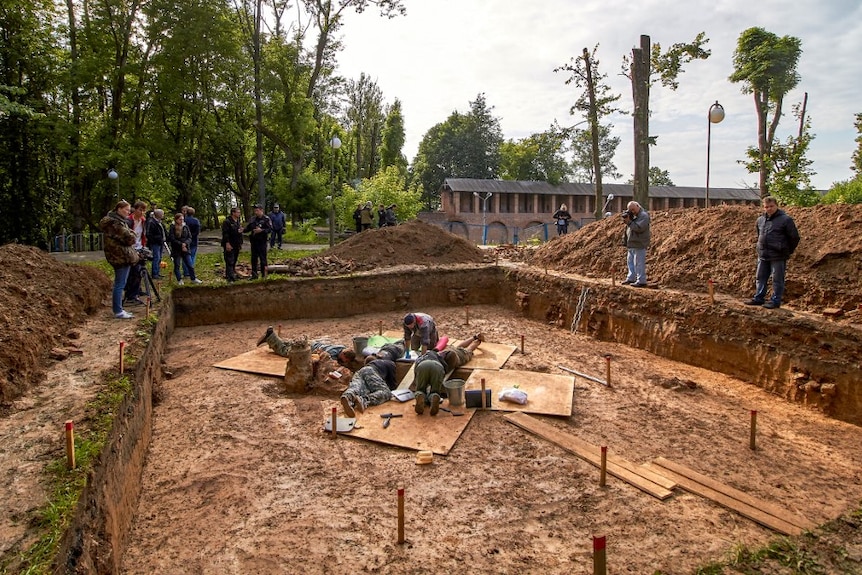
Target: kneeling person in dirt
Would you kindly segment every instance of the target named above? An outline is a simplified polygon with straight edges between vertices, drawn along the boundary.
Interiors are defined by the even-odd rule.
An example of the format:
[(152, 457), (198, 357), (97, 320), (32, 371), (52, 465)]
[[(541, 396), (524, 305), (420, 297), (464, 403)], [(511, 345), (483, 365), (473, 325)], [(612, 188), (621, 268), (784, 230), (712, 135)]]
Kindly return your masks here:
[[(357, 363), (355, 352), (343, 345), (335, 344), (323, 340), (310, 342), (311, 353), (327, 353), (331, 359), (335, 360), (340, 366), (349, 368), (353, 371), (362, 365)], [(269, 326), (266, 331), (257, 342), (257, 347), (265, 343), (278, 355), (284, 357), (289, 357), (290, 341), (280, 338), (274, 331), (272, 326)]]
[(362, 412), (368, 407), (385, 403), (392, 398), (391, 390), (397, 386), (395, 379), (396, 368), (394, 361), (382, 359), (374, 359), (361, 368), (352, 377), (348, 387), (342, 395), (340, 400), (345, 414), (349, 417), (354, 417), (357, 411)]
[(426, 403), (430, 405), (430, 415), (436, 416), (444, 389), (443, 384), (447, 371), (453, 371), (469, 362), (473, 356), (473, 351), (479, 347), (484, 340), (484, 335), (479, 333), (454, 345), (449, 345), (441, 351), (431, 350), (417, 358), (414, 371), (416, 388), (416, 395), (415, 410), (417, 414), (423, 414)]

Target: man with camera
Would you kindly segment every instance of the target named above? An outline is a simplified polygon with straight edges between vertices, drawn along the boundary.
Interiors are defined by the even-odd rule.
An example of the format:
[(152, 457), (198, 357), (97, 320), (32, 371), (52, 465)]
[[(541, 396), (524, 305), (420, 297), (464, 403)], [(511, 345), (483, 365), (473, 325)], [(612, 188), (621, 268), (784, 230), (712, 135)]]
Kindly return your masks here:
[(646, 210), (637, 202), (632, 201), (627, 204), (627, 210), (620, 215), (626, 225), (625, 236), (625, 244), (627, 248), (627, 277), (623, 284), (638, 287), (647, 287), (646, 262), (646, 253), (650, 240), (650, 217)]

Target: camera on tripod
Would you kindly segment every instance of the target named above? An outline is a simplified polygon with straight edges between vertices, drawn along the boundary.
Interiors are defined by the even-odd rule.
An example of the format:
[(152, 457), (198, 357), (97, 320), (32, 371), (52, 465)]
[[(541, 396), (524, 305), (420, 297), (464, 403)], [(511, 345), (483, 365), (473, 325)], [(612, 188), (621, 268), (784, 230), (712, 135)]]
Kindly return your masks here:
[(152, 250), (146, 247), (142, 247), (137, 250), (141, 261), (152, 261), (154, 258)]

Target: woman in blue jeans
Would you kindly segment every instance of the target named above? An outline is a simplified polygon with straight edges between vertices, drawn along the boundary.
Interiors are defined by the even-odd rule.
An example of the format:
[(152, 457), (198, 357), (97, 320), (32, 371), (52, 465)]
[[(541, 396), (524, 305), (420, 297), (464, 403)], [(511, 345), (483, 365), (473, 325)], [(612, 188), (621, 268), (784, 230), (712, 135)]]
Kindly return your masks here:
[(188, 270), (192, 283), (199, 284), (203, 282), (196, 278), (194, 267), (191, 258), (190, 248), (192, 239), (190, 229), (184, 224), (184, 217), (182, 213), (177, 213), (174, 217), (174, 224), (168, 228), (168, 240), (174, 264), (174, 273), (179, 285), (183, 285), (183, 269)]
[(112, 296), (112, 310), (116, 319), (129, 319), (134, 316), (130, 313), (125, 311), (122, 306), (124, 291), (131, 266), (138, 262), (139, 256), (134, 247), (136, 237), (134, 231), (128, 226), (128, 219), (131, 209), (130, 204), (123, 199), (115, 205), (115, 209), (108, 213), (99, 223), (100, 230), (103, 232), (105, 257), (114, 269), (115, 275)]

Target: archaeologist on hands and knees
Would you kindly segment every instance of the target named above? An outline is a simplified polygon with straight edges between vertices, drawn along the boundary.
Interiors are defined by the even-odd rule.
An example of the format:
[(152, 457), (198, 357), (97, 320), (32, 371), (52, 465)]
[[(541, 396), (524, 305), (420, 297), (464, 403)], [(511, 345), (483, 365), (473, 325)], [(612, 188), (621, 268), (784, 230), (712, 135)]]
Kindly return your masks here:
[(423, 354), (430, 348), (434, 348), (439, 340), (436, 325), (432, 316), (423, 313), (415, 312), (406, 314), (403, 319), (404, 331), (404, 338), (405, 342), (409, 342), (409, 349), (416, 350)]
[(481, 344), (484, 340), (484, 335), (480, 333), (453, 345), (443, 346), (442, 340), (438, 345), (438, 349), (429, 350), (417, 358), (414, 369), (416, 394), (414, 407), (417, 414), (423, 414), (426, 403), (430, 406), (430, 415), (434, 416), (438, 413), (441, 397), (445, 394), (444, 381), (447, 371), (452, 372), (469, 362), (473, 358), (473, 353)]
[(621, 214), (622, 219), (626, 226), (625, 235), (625, 244), (627, 248), (627, 277), (623, 284), (627, 285), (631, 284), (635, 287), (647, 287), (646, 260), (646, 252), (650, 242), (650, 215), (638, 202), (632, 201), (627, 204), (627, 210)]
[[(780, 308), (785, 286), (786, 263), (799, 244), (800, 238), (798, 230), (793, 219), (778, 207), (777, 200), (770, 195), (762, 199), (763, 213), (756, 222), (757, 240), (756, 248), (758, 259), (756, 271), (756, 292), (752, 298), (744, 303), (748, 305), (761, 305), (767, 309)], [(767, 287), (770, 276), (772, 276), (772, 298), (766, 302)]]

